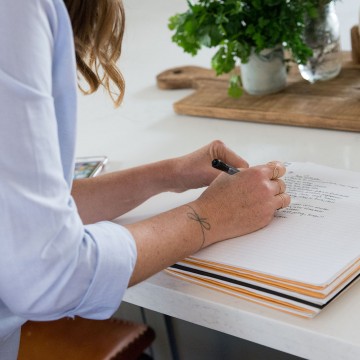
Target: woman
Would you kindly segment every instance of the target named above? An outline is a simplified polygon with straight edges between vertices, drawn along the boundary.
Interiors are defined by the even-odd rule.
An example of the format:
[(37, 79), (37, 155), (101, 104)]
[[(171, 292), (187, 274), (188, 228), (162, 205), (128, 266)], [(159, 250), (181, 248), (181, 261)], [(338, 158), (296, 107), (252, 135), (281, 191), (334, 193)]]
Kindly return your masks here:
[[(77, 64), (82, 89), (87, 82), (89, 94), (102, 85), (108, 90), (116, 105), (120, 105), (124, 92), (124, 82), (115, 64), (121, 53), (121, 42), (124, 29), (124, 11), (120, 0), (0, 0), (0, 116), (1, 181), (0, 186), (0, 359), (16, 359), (21, 324), (28, 320), (48, 320), (77, 315), (84, 317), (101, 319), (109, 317), (118, 307), (126, 288), (210, 244), (254, 231), (269, 224), (277, 208), (288, 206), (290, 199), (285, 192), (285, 183), (278, 178), (285, 174), (285, 169), (279, 162), (250, 168), (245, 161), (219, 141), (215, 141), (188, 155), (109, 174), (95, 178), (72, 182), (76, 131)], [(204, 186), (208, 186), (199, 198), (188, 204), (145, 220), (124, 227), (109, 221), (137, 206), (150, 197), (165, 191), (181, 192)], [(221, 174), (209, 165), (215, 157), (243, 170), (234, 175)], [(202, 218), (209, 224), (208, 230), (202, 227)], [(116, 96), (111, 89), (114, 85), (119, 91)]]

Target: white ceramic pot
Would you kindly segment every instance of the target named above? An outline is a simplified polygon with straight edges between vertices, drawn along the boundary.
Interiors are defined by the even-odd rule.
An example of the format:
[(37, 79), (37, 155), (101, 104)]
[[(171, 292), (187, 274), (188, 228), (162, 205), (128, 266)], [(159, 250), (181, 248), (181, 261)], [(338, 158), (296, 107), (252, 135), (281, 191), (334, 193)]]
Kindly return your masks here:
[(248, 62), (240, 65), (241, 71), (241, 77), (244, 90), (251, 95), (263, 95), (278, 92), (286, 87), (287, 76), (286, 67), (284, 59), (284, 52), (282, 46), (271, 49), (264, 49), (258, 54), (252, 51)]

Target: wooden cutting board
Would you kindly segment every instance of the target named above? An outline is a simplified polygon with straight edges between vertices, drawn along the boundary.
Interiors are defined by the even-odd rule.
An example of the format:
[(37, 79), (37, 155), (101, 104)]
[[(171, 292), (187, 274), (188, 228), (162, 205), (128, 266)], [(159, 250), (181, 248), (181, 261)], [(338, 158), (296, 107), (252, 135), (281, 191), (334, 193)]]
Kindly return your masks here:
[(265, 123), (342, 130), (360, 132), (360, 65), (352, 63), (349, 53), (344, 53), (344, 60), (342, 70), (338, 77), (331, 80), (318, 82), (311, 84), (301, 78), (296, 66), (292, 67), (288, 77), (288, 84), (285, 90), (276, 94), (257, 96), (245, 94), (237, 100), (227, 95), (228, 76), (217, 77), (213, 70), (194, 66), (187, 66), (170, 69), (160, 73), (157, 77), (157, 84), (160, 89), (168, 89), (193, 88), (194, 92), (189, 96), (177, 102), (173, 105), (176, 113), (186, 115), (224, 119)]

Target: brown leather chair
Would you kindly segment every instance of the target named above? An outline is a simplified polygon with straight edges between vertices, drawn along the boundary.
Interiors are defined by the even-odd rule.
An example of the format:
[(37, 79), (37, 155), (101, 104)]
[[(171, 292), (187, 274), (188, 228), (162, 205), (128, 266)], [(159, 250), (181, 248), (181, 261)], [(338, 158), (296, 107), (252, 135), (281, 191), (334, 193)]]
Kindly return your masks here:
[(106, 320), (93, 320), (76, 317), (75, 319), (65, 318), (56, 321), (40, 322), (29, 321), (23, 325), (21, 335), (19, 355), (17, 360), (132, 360), (144, 358), (150, 359), (152, 358), (143, 353), (151, 344), (155, 338), (155, 334), (152, 328), (144, 324), (138, 324), (113, 318)]

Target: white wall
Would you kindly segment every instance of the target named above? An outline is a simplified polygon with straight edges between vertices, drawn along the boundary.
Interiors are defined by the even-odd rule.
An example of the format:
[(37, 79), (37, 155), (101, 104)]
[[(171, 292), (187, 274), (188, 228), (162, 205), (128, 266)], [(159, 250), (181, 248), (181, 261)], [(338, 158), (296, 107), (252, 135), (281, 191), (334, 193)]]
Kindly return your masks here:
[(341, 37), (342, 49), (347, 51), (351, 51), (350, 30), (354, 25), (359, 25), (359, 20), (360, 0), (337, 0), (336, 5), (337, 13), (340, 21)]

